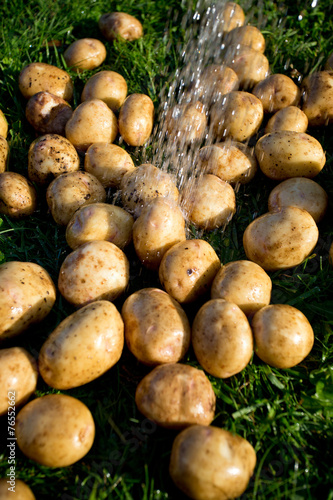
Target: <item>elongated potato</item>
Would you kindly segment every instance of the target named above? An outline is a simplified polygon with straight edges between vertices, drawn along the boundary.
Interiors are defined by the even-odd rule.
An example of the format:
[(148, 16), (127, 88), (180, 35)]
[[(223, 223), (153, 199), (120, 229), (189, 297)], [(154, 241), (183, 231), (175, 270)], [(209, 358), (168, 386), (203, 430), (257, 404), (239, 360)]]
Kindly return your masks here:
[(43, 134), (59, 134), (63, 136), (65, 135), (65, 128), (67, 121), (71, 118), (73, 111), (68, 102), (61, 98), (48, 92), (42, 91), (44, 92), (39, 92), (30, 98), (26, 107), (26, 118), (36, 131)]
[(142, 25), (138, 19), (126, 13), (122, 12), (110, 12), (102, 15), (99, 20), (98, 24), (101, 32), (104, 37), (109, 41), (115, 40), (119, 37), (127, 41), (132, 41), (142, 37), (143, 35), (143, 30)]
[(263, 105), (264, 113), (274, 113), (288, 106), (297, 106), (300, 100), (301, 93), (299, 87), (294, 83), (292, 79), (285, 75), (281, 74), (273, 74), (256, 84), (252, 92), (255, 96), (259, 98)]
[(302, 110), (295, 106), (288, 106), (276, 112), (269, 120), (266, 126), (265, 131), (266, 135), (268, 133), (286, 130), (297, 132), (306, 132), (308, 125), (308, 119), (306, 115)]
[(5, 172), (7, 166), (9, 154), (9, 146), (7, 141), (4, 137), (0, 135), (0, 173)]
[(34, 62), (24, 67), (19, 76), (19, 88), (23, 96), (28, 99), (38, 92), (45, 91), (49, 92), (67, 101), (71, 101), (73, 94), (73, 84), (69, 74), (65, 71), (55, 66), (44, 63)]
[(151, 134), (153, 126), (154, 110), (154, 105), (149, 96), (142, 94), (132, 94), (126, 98), (120, 109), (119, 120), (119, 133), (127, 144), (131, 146), (141, 146), (145, 144), (149, 138)]
[(68, 67), (75, 69), (79, 73), (85, 70), (91, 70), (96, 68), (102, 64), (106, 57), (106, 49), (104, 44), (99, 40), (91, 38), (85, 38), (74, 41), (65, 51), (64, 58)]
[(125, 100), (127, 95), (127, 84), (124, 78), (120, 74), (113, 71), (100, 71), (91, 77), (86, 83), (82, 91), (81, 100), (84, 101), (97, 98), (105, 102), (113, 112), (117, 112)]
[(4, 214), (12, 218), (19, 218), (29, 216), (36, 210), (37, 204), (37, 193), (31, 182), (27, 180), (24, 176), (15, 172), (10, 172), (9, 171), (0, 173), (0, 214)]
[(309, 122), (309, 126), (321, 126), (329, 124), (333, 121), (333, 71), (322, 71), (313, 73), (304, 79), (302, 83), (303, 99), (302, 110), (307, 116)]
[(0, 136), (1, 136), (6, 139), (7, 138), (8, 128), (8, 123), (6, 118), (3, 112), (0, 109)]
[(227, 33), (225, 37), (224, 41), (226, 45), (234, 44), (247, 46), (260, 52), (264, 53), (265, 49), (265, 39), (259, 29), (254, 26), (246, 25), (247, 26), (236, 27)]

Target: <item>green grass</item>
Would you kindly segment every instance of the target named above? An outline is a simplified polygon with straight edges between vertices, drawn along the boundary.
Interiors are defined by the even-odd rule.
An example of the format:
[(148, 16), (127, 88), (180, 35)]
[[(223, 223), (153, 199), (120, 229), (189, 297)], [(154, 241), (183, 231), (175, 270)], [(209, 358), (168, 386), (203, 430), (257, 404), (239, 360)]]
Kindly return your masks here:
[[(333, 269), (328, 260), (328, 252), (332, 239), (332, 205), (330, 201), (328, 214), (319, 227), (320, 238), (313, 255), (296, 268), (271, 274), (273, 282), (272, 303), (289, 303), (302, 310), (315, 330), (315, 345), (307, 359), (294, 369), (280, 370), (268, 367), (255, 356), (243, 373), (226, 380), (210, 378), (217, 396), (217, 407), (214, 425), (224, 427), (249, 439), (257, 451), (258, 464), (243, 499), (333, 500), (332, 450), (333, 446)], [(125, 10), (143, 21), (145, 35), (143, 39), (132, 43), (106, 43), (108, 56), (101, 69), (111, 69), (123, 74), (131, 92), (149, 93), (157, 107), (160, 88), (180, 63), (178, 45), (183, 41), (184, 31), (177, 28), (187, 7), (186, 2), (171, 0), (124, 1), (88, 0), (39, 1), (3, 0), (0, 7), (0, 107), (8, 119), (11, 152), (9, 169), (23, 174), (27, 173), (27, 151), (35, 135), (24, 116), (25, 103), (18, 89), (18, 76), (21, 69), (30, 62), (41, 61), (64, 67), (63, 53), (67, 45), (76, 39), (89, 36), (101, 39), (97, 24), (100, 15), (111, 10)], [(168, 476), (168, 463), (174, 432), (156, 428), (137, 411), (134, 400), (136, 386), (147, 371), (126, 349), (120, 362), (101, 378), (85, 386), (65, 392), (81, 399), (92, 411), (97, 429), (95, 442), (89, 454), (71, 467), (52, 470), (26, 459), (17, 449), (17, 475), (29, 484), (38, 498), (81, 499), (163, 500), (183, 498)], [(267, 40), (267, 54), (273, 72), (282, 72), (296, 78), (322, 66), (332, 49), (333, 31), (333, 8), (330, 0), (320, 0), (315, 9), (299, 0), (279, 5), (269, 0), (260, 0), (252, 6), (249, 1), (243, 3), (252, 23), (258, 22)], [(27, 260), (42, 264), (56, 282), (61, 263), (69, 252), (62, 228), (56, 226), (47, 211), (44, 192), (40, 189), (38, 211), (31, 217), (16, 223), (3, 216), (0, 227), (0, 261)], [(203, 235), (214, 246), (223, 263), (245, 257), (242, 241), (243, 232), (253, 218), (267, 211), (267, 196), (275, 184), (259, 173), (250, 185), (240, 188), (237, 195), (237, 212), (225, 232), (217, 231)], [(43, 342), (56, 325), (75, 309), (58, 295), (55, 307), (45, 321), (5, 345), (24, 345), (36, 356)], [(333, 198), (332, 126), (310, 131), (322, 143), (327, 155), (327, 164), (317, 180)], [(129, 293), (141, 287), (158, 284), (156, 275), (139, 266), (132, 248), (127, 252), (132, 265)], [(0, 453), (0, 477), (7, 473), (6, 417), (0, 419), (0, 433), (3, 443)], [(95, 72), (87, 71), (79, 76), (72, 74), (75, 84), (74, 105), (79, 104), (83, 84)], [(36, 396), (54, 392), (40, 378)], [(140, 162), (141, 151), (129, 148), (136, 162)], [(194, 366), (198, 366), (191, 350), (185, 360)], [(200, 305), (187, 309), (191, 319)], [(119, 309), (124, 298), (115, 302)]]

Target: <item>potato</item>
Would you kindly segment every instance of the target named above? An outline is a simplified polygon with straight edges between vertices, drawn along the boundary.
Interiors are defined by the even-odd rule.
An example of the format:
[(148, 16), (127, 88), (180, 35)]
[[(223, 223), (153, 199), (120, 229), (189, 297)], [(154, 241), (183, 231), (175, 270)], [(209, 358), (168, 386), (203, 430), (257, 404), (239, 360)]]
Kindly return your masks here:
[(240, 142), (245, 141), (255, 134), (258, 130), (262, 122), (264, 114), (261, 102), (258, 98), (248, 92), (240, 91), (234, 91), (225, 95), (220, 103), (215, 104), (211, 110), (211, 123), (213, 128), (213, 132), (216, 137), (225, 139), (227, 137)]
[(37, 196), (36, 191), (32, 184), (23, 176), (17, 173), (8, 171), (0, 173), (0, 214), (3, 214), (15, 219), (31, 215), (36, 210), (37, 202)]
[[(36, 390), (38, 374), (36, 361), (30, 353), (21, 347), (12, 347), (5, 349), (0, 349), (0, 416), (12, 411), (16, 410), (8, 407), (17, 407), (24, 404)], [(11, 400), (16, 401), (12, 405)]]
[(171, 453), (169, 471), (172, 479), (178, 488), (191, 498), (197, 500), (227, 500), (238, 497), (244, 492), (253, 473), (256, 463), (256, 454), (250, 443), (245, 439), (226, 430), (213, 426), (193, 425), (179, 433), (174, 441)]
[(5, 172), (7, 166), (9, 155), (9, 146), (7, 141), (4, 137), (0, 135), (0, 173), (1, 173)]
[(125, 173), (134, 171), (135, 167), (131, 156), (122, 148), (114, 144), (97, 142), (91, 145), (86, 152), (84, 162), (84, 169), (95, 176), (105, 188), (110, 187), (119, 188), (122, 179)]
[(303, 361), (310, 352), (314, 342), (314, 334), (311, 326), (309, 322), (302, 312), (295, 308), (286, 304), (275, 304), (264, 307), (256, 313), (252, 321), (252, 327), (255, 340), (255, 352), (261, 360), (268, 364), (277, 368), (291, 368)]
[(46, 133), (65, 135), (65, 126), (67, 122), (71, 117), (74, 112), (68, 102), (61, 98), (48, 92), (39, 92), (30, 98), (26, 107), (26, 118), (36, 131), (43, 134), (48, 134)]
[(7, 138), (8, 128), (8, 123), (6, 118), (3, 112), (0, 109), (0, 136), (1, 136), (5, 139)]
[(69, 74), (65, 71), (55, 66), (44, 63), (34, 62), (24, 67), (20, 73), (19, 78), (19, 88), (23, 96), (28, 99), (37, 93), (42, 91), (46, 91), (59, 97), (67, 101), (71, 101), (73, 94), (73, 84)]
[(270, 193), (268, 201), (268, 207), (269, 211), (278, 211), (287, 206), (295, 206), (308, 212), (314, 219), (316, 223), (320, 222), (326, 212), (328, 204), (328, 196), (325, 190), (317, 183), (310, 179), (302, 177), (295, 177), (282, 182), (275, 187)]
[(75, 109), (73, 114), (66, 124), (65, 131), (67, 139), (71, 142), (78, 151), (85, 152), (91, 144), (98, 142), (105, 142), (112, 143), (116, 138), (118, 131), (117, 118), (111, 109), (100, 99), (92, 99), (82, 103)]
[(105, 190), (97, 178), (90, 174), (85, 172), (78, 171), (63, 174), (55, 178), (47, 188), (46, 197), (48, 206), (54, 220), (57, 224), (66, 226), (75, 212), (81, 207), (87, 205), (98, 202), (104, 202), (106, 198), (106, 194)]
[(283, 208), (278, 212), (269, 212), (254, 220), (246, 229), (243, 236), (243, 243), (246, 255), (251, 260), (255, 262), (267, 271), (272, 271), (290, 268), (300, 264), (307, 257), (311, 254), (317, 242), (319, 234), (317, 226), (311, 215), (306, 211), (294, 206)]
[(101, 32), (104, 37), (109, 41), (115, 40), (119, 37), (127, 41), (132, 41), (142, 37), (143, 35), (143, 30), (142, 25), (139, 20), (132, 16), (126, 13), (122, 12), (110, 12), (102, 15), (99, 20), (98, 24)]
[(145, 144), (149, 138), (151, 134), (153, 126), (154, 110), (154, 105), (152, 100), (147, 95), (135, 93), (137, 94), (132, 94), (126, 98), (120, 109), (119, 118), (119, 133), (127, 144), (131, 146), (141, 146)]
[(179, 141), (183, 143), (189, 143), (195, 141), (200, 141), (203, 137), (205, 133), (207, 122), (205, 107), (201, 102), (197, 101), (197, 102), (181, 105), (177, 105), (173, 108), (169, 110), (166, 116), (167, 132), (170, 137), (175, 141)]
[(209, 425), (214, 418), (216, 399), (211, 383), (202, 370), (183, 364), (176, 363), (158, 366), (142, 379), (137, 387), (135, 395), (135, 399), (138, 409), (143, 415), (157, 424), (163, 427), (174, 429), (181, 429), (196, 424)]
[(143, 208), (140, 215), (135, 222), (133, 228), (133, 241), (135, 250), (140, 260), (147, 268), (157, 270), (166, 251), (176, 243), (186, 240), (185, 222), (181, 209), (173, 202), (164, 198), (159, 197), (153, 199), (150, 203)]
[(209, 106), (216, 102), (221, 100), (221, 96), (234, 90), (238, 90), (239, 84), (237, 74), (230, 68), (224, 65), (212, 64), (204, 69), (200, 78), (193, 83), (190, 88), (193, 96), (194, 94), (198, 98), (200, 102)]
[(123, 206), (137, 218), (140, 214), (143, 207), (149, 203), (155, 198), (160, 197), (166, 198), (177, 203), (179, 195), (178, 190), (173, 181), (171, 175), (150, 164), (142, 164), (136, 168), (133, 172), (129, 172), (124, 175), (121, 182), (121, 196)]
[(247, 26), (236, 27), (227, 33), (224, 39), (224, 43), (227, 45), (235, 44), (236, 45), (243, 45), (251, 48), (260, 52), (264, 53), (265, 49), (265, 39), (259, 29), (254, 26), (246, 25)]
[(217, 19), (219, 23), (219, 28), (222, 32), (226, 33), (230, 31), (235, 28), (243, 25), (245, 21), (245, 15), (243, 10), (241, 6), (233, 2), (226, 2), (223, 9), (222, 14), (218, 15)]
[(325, 65), (324, 69), (328, 71), (333, 70), (333, 53), (331, 53), (326, 62)]
[(68, 255), (61, 266), (58, 281), (58, 287), (60, 292), (66, 300), (77, 307), (81, 307), (97, 300), (106, 300), (113, 301), (124, 292), (128, 284), (129, 278), (129, 264), (127, 258), (122, 250), (112, 243), (107, 241), (92, 241), (82, 245)]
[(20, 334), (30, 326), (30, 324), (42, 321), (50, 312), (54, 304), (56, 297), (56, 292), (55, 287), (48, 273), (39, 265), (29, 262), (24, 262), (12, 261), (0, 265), (0, 315), (1, 319), (0, 334), (1, 339)]
[(155, 288), (146, 288), (138, 291), (129, 296), (124, 303), (122, 309), (122, 316), (124, 321), (125, 331), (125, 338), (128, 348), (140, 362), (152, 366), (165, 363), (175, 363), (183, 358), (189, 347), (190, 341), (190, 326), (186, 315), (181, 306), (172, 297), (162, 290)]
[(307, 116), (309, 122), (309, 126), (320, 126), (332, 123), (333, 119), (333, 71), (322, 71), (313, 73), (304, 79), (302, 83), (303, 99), (302, 110)]
[(273, 74), (256, 84), (252, 92), (262, 102), (264, 111), (266, 113), (274, 113), (288, 106), (297, 106), (300, 100), (300, 90), (290, 77), (282, 74)]
[(77, 399), (63, 394), (50, 394), (36, 399), (27, 404), (17, 415), (16, 428), (17, 443), (21, 451), (29, 458), (47, 467), (63, 467), (71, 465), (79, 460), (88, 453), (93, 443), (95, 434), (95, 427), (93, 418), (87, 406)]
[(0, 478), (0, 496), (1, 500), (36, 500), (36, 498), (31, 490), (28, 485), (21, 480), (16, 478), (16, 473), (12, 474), (14, 479), (12, 482), (9, 475), (7, 478)]
[(101, 41), (91, 38), (85, 38), (74, 41), (65, 51), (64, 58), (67, 66), (75, 70), (79, 73), (85, 70), (91, 70), (96, 68), (104, 62), (107, 54), (105, 46)]
[(50, 386), (59, 389), (69, 389), (86, 384), (99, 377), (116, 364), (120, 358), (124, 343), (124, 325), (120, 314), (111, 302), (100, 300), (87, 305), (64, 319), (49, 336), (42, 346), (39, 354), (38, 363), (40, 373), (45, 382)]
[(265, 130), (265, 134), (278, 131), (287, 130), (297, 132), (306, 132), (308, 125), (308, 119), (304, 112), (296, 106), (288, 106), (276, 112), (269, 120), (266, 126)]
[(84, 101), (96, 98), (104, 101), (113, 112), (117, 112), (125, 100), (127, 95), (127, 84), (124, 78), (120, 74), (113, 71), (100, 71), (91, 77), (86, 83), (82, 91), (81, 100)]
[(237, 260), (239, 261), (230, 262), (222, 267), (218, 272), (213, 282), (211, 290), (211, 299), (224, 299), (237, 305), (246, 315), (250, 317), (261, 308), (269, 304), (271, 298), (272, 282), (270, 278), (264, 270), (260, 266), (253, 262), (244, 260)]
[(268, 60), (264, 54), (252, 48), (236, 44), (234, 45), (227, 46), (224, 58), (224, 63), (235, 71), (238, 77), (240, 87), (244, 89), (249, 89), (254, 87), (259, 82), (267, 77), (269, 73), (269, 64)]
[(209, 243), (200, 239), (193, 239), (178, 243), (170, 248), (164, 255), (159, 268), (159, 278), (162, 285), (167, 292), (180, 303), (184, 303), (193, 302), (209, 290), (213, 280), (221, 265), (220, 261), (215, 251)]
[(289, 131), (277, 131), (263, 136), (258, 141), (255, 147), (255, 152), (260, 168), (265, 175), (271, 179), (276, 180), (283, 180), (294, 177), (305, 177), (312, 178), (319, 174), (325, 164), (326, 160), (325, 154), (321, 145), (315, 138), (307, 134)]

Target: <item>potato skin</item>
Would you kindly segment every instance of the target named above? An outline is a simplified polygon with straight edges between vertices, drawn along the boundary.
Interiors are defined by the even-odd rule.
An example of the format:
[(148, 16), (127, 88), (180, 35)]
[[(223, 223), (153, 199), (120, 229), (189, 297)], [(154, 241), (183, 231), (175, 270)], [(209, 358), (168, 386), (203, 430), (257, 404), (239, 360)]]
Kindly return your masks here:
[(147, 365), (153, 366), (164, 363), (175, 363), (183, 358), (189, 347), (190, 341), (190, 326), (186, 315), (181, 306), (172, 297), (162, 290), (155, 288), (146, 288), (138, 291), (129, 296), (124, 303), (122, 310), (122, 315), (125, 327), (125, 338), (128, 348), (139, 361)]
[(321, 71), (319, 72), (313, 73), (304, 79), (302, 83), (303, 99), (302, 110), (307, 116), (309, 122), (309, 126), (322, 126), (333, 122), (333, 71)]
[(9, 146), (7, 141), (4, 137), (0, 135), (0, 173), (6, 172), (5, 171), (7, 166), (9, 154)]
[(294, 83), (292, 79), (285, 75), (281, 74), (273, 74), (256, 84), (252, 92), (257, 98), (261, 100), (263, 107), (265, 113), (274, 113), (288, 106), (297, 106), (300, 100), (301, 93), (299, 87)]
[(240, 88), (244, 89), (244, 90), (253, 88), (259, 82), (267, 77), (269, 73), (269, 61), (263, 53), (249, 47), (234, 44), (227, 47), (224, 60), (226, 65), (232, 68), (238, 76)]
[(271, 117), (266, 126), (265, 130), (265, 134), (279, 131), (286, 130), (297, 132), (306, 132), (308, 125), (308, 119), (306, 115), (302, 110), (295, 106), (288, 106), (278, 111)]
[(228, 500), (238, 497), (245, 491), (256, 464), (256, 454), (250, 443), (240, 436), (232, 434), (226, 430), (213, 426), (193, 425), (180, 432), (174, 441), (171, 453), (169, 471), (172, 479), (178, 488), (191, 498), (195, 500)]
[(252, 321), (252, 325), (255, 341), (255, 352), (260, 359), (271, 366), (284, 369), (293, 367), (300, 363), (308, 355), (312, 348), (314, 341), (314, 334), (311, 325), (303, 313), (297, 309), (286, 304), (275, 304), (264, 307), (256, 313)]
[(91, 38), (85, 38), (74, 41), (64, 52), (64, 58), (68, 67), (74, 68), (79, 73), (85, 70), (91, 70), (96, 68), (103, 63), (107, 55), (105, 45), (99, 40)]
[(254, 26), (246, 25), (247, 26), (236, 27), (230, 31), (228, 33), (225, 37), (224, 42), (228, 45), (232, 44), (243, 45), (251, 48), (260, 52), (264, 53), (265, 49), (265, 39), (259, 29)]
[(59, 389), (69, 389), (83, 385), (94, 380), (103, 374), (117, 363), (121, 356), (124, 343), (124, 325), (120, 314), (112, 303), (107, 301), (96, 301), (80, 309), (63, 320), (49, 336), (41, 348), (38, 360), (39, 371), (43, 379), (49, 386)]
[(135, 18), (135, 17), (123, 12), (110, 12), (102, 15), (99, 20), (98, 24), (101, 32), (104, 37), (109, 41), (115, 40), (118, 36), (123, 39), (128, 41), (132, 41), (142, 37), (143, 35), (143, 30), (142, 25), (139, 20)]
[(15, 172), (11, 172), (7, 171), (0, 174), (0, 214), (4, 214), (14, 219), (17, 219), (31, 215), (36, 210), (37, 202), (37, 196), (36, 191), (32, 184), (23, 176)]
[(95, 427), (93, 418), (87, 406), (77, 399), (63, 394), (50, 394), (36, 399), (27, 404), (17, 415), (16, 428), (17, 443), (22, 452), (29, 458), (45, 466), (52, 467), (64, 467), (75, 463), (88, 453), (93, 443), (95, 434)]
[(82, 91), (81, 100), (84, 101), (96, 98), (104, 101), (113, 112), (117, 112), (125, 100), (127, 95), (127, 84), (124, 78), (120, 74), (113, 71), (100, 71), (91, 77), (86, 83)]
[(0, 136), (1, 136), (5, 139), (7, 138), (8, 128), (8, 123), (6, 118), (3, 112), (0, 109)]
[(56, 134), (65, 135), (65, 126), (67, 122), (71, 117), (74, 112), (68, 102), (61, 98), (48, 92), (40, 92), (31, 97), (28, 102), (26, 108), (26, 117), (28, 121), (37, 132), (44, 134), (51, 133)]
[(20, 406), (24, 404), (34, 392), (36, 388), (38, 375), (37, 364), (32, 355), (22, 347), (12, 347), (5, 349), (0, 349), (0, 416), (8, 413), (8, 398), (15, 393), (15, 406)]
[(55, 66), (44, 63), (34, 62), (24, 67), (20, 73), (19, 78), (19, 88), (23, 96), (27, 99), (31, 98), (35, 94), (42, 91), (47, 91), (67, 101), (71, 101), (73, 94), (73, 84), (69, 74), (66, 71), (62, 70)]
[(190, 87), (193, 94), (205, 105), (210, 106), (216, 102), (221, 100), (221, 97), (231, 91), (238, 90), (239, 84), (237, 74), (230, 68), (224, 65), (212, 64), (204, 69), (199, 81), (197, 79)]
[(207, 122), (205, 106), (199, 101), (196, 102), (175, 106), (167, 112), (166, 119), (168, 136), (173, 138), (173, 140), (183, 143), (189, 143), (202, 140), (206, 129)]
[(146, 417), (163, 427), (174, 429), (182, 429), (194, 424), (209, 425), (214, 418), (216, 399), (211, 383), (202, 370), (183, 364), (175, 363), (156, 367), (147, 375), (143, 378), (137, 387), (135, 395), (135, 402), (140, 412)]
[(127, 144), (131, 146), (141, 146), (145, 144), (149, 138), (152, 132), (154, 115), (154, 104), (148, 95), (135, 93), (137, 94), (132, 94), (126, 98), (120, 109), (119, 118), (119, 133)]
[(0, 496), (1, 500), (36, 500), (36, 498), (29, 486), (25, 483), (19, 479), (15, 478), (15, 493), (8, 489), (11, 486), (7, 482), (8, 478), (0, 478)]
[(0, 265), (0, 316), (2, 319), (0, 327), (0, 339), (5, 338), (20, 334), (33, 323), (42, 321), (50, 312), (54, 304), (56, 297), (56, 289), (48, 273), (39, 265), (29, 262), (24, 262), (12, 261)]
[(224, 7), (222, 14), (219, 16), (220, 28), (224, 33), (226, 33), (237, 27), (244, 25), (245, 21), (245, 15), (243, 10), (241, 6), (233, 2), (227, 2)]

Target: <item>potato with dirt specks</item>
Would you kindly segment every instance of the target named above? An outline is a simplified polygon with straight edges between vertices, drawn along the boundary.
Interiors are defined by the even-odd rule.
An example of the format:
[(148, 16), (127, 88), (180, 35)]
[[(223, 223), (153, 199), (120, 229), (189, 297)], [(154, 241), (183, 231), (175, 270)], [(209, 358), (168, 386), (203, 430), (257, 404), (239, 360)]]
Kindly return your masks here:
[(226, 35), (223, 42), (227, 45), (243, 45), (251, 48), (260, 52), (264, 53), (266, 44), (265, 39), (259, 29), (254, 26), (248, 25), (244, 25), (246, 26), (237, 27), (229, 31)]
[(284, 130), (298, 132), (306, 132), (308, 125), (308, 119), (306, 115), (302, 110), (295, 106), (288, 106), (276, 112), (269, 120), (266, 126), (265, 130), (265, 134)]
[(81, 100), (84, 101), (96, 98), (104, 101), (113, 112), (118, 112), (126, 98), (127, 94), (127, 84), (124, 78), (119, 73), (112, 71), (100, 71), (94, 75), (86, 82), (81, 95)]
[(165, 120), (167, 127), (167, 132), (169, 137), (178, 142), (187, 144), (196, 141), (202, 141), (207, 125), (206, 107), (199, 101), (186, 104), (176, 105), (167, 112)]
[(302, 81), (302, 93), (303, 99), (302, 110), (307, 116), (309, 122), (309, 126), (312, 127), (327, 125), (333, 122), (333, 71), (319, 71), (311, 74)]
[(266, 113), (274, 113), (288, 106), (297, 106), (300, 100), (301, 93), (299, 87), (294, 83), (292, 79), (285, 75), (281, 74), (273, 74), (256, 84), (252, 92), (262, 102), (264, 111)]
[(192, 93), (195, 93), (196, 98), (198, 98), (200, 102), (209, 106), (220, 100), (223, 95), (235, 90), (238, 90), (239, 84), (237, 74), (230, 68), (224, 65), (210, 64), (203, 71), (201, 76), (191, 84), (190, 89)]
[(0, 478), (0, 496), (1, 500), (36, 500), (36, 498), (32, 491), (27, 484), (20, 480), (15, 477), (15, 485), (14, 490), (8, 488), (12, 488), (7, 482), (8, 478)]
[(23, 176), (15, 172), (10, 172), (9, 171), (0, 173), (0, 213), (9, 216), (10, 218), (17, 219), (31, 215), (35, 212), (37, 205), (37, 193), (31, 182), (29, 181)]
[(99, 28), (103, 36), (109, 41), (116, 40), (118, 37), (124, 40), (128, 41), (132, 41), (142, 37), (143, 35), (143, 30), (142, 25), (138, 19), (131, 15), (127, 13), (121, 12), (113, 12), (109, 13), (105, 13), (100, 17), (98, 22)]
[(234, 70), (238, 77), (240, 88), (244, 89), (244, 90), (253, 88), (258, 83), (266, 78), (269, 73), (269, 61), (263, 53), (250, 47), (234, 44), (227, 47), (225, 52), (224, 61), (227, 66)]
[(4, 137), (0, 135), (0, 173), (1, 173), (5, 172), (7, 166), (9, 155), (9, 146), (7, 141)]
[(127, 144), (131, 146), (142, 146), (147, 142), (152, 132), (154, 116), (154, 104), (148, 95), (135, 93), (137, 94), (132, 94), (126, 98), (120, 109), (119, 118), (119, 133)]
[(59, 134), (63, 136), (65, 135), (65, 128), (67, 121), (71, 118), (73, 111), (68, 102), (61, 98), (48, 92), (40, 92), (31, 97), (28, 102), (26, 108), (26, 117), (28, 121), (37, 132), (43, 134)]
[(71, 101), (73, 94), (73, 84), (70, 75), (65, 71), (55, 66), (39, 62), (34, 62), (24, 67), (20, 73), (19, 78), (19, 88), (22, 94), (27, 100), (38, 92), (45, 91), (55, 95), (67, 101)]
[(79, 73), (83, 71), (95, 69), (103, 63), (107, 54), (105, 46), (101, 41), (91, 38), (84, 38), (75, 41), (65, 50), (64, 57), (67, 67), (71, 68)]

